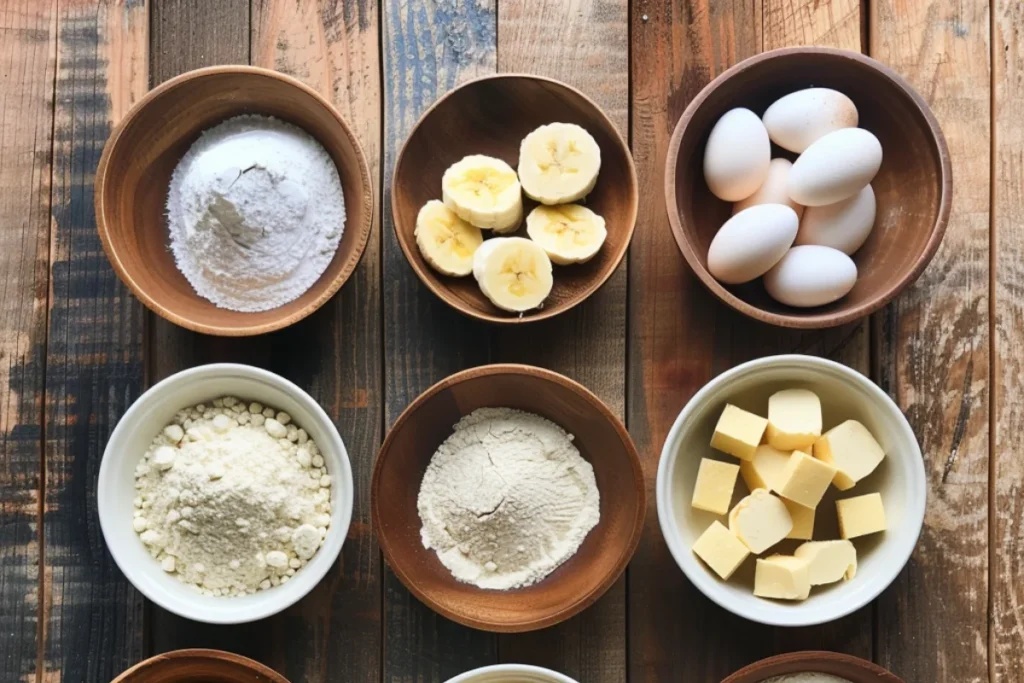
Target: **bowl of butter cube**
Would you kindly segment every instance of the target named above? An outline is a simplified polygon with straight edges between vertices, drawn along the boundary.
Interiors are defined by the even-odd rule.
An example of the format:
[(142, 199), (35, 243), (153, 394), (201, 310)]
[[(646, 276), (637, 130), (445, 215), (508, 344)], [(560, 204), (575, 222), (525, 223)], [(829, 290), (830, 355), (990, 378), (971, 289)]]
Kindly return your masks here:
[(923, 526), (927, 486), (922, 454), (911, 427), (897, 405), (867, 377), (841, 364), (808, 355), (781, 355), (749, 361), (714, 378), (691, 399), (678, 416), (663, 446), (656, 483), (658, 516), (663, 535), (676, 562), (699, 591), (724, 608), (751, 621), (780, 626), (805, 626), (831, 622), (868, 604), (894, 580), (910, 558)]

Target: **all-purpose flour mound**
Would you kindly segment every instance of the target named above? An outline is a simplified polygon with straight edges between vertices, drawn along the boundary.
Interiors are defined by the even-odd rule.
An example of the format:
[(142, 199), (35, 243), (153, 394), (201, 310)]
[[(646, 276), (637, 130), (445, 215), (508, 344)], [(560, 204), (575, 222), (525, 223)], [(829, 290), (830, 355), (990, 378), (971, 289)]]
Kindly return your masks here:
[(344, 197), (337, 168), (326, 150), (304, 130), (269, 117), (246, 115), (232, 118), (204, 132), (181, 159), (172, 176), (167, 203), (171, 248), (178, 267), (198, 294), (222, 308), (249, 312), (273, 309), (298, 298), (314, 284), (334, 257), (343, 231), (345, 219)]
[(435, 550), (442, 562), (458, 580), (489, 589), (511, 589), (539, 582), (577, 551), (587, 534), (599, 522), (599, 494), (592, 466), (580, 455), (569, 434), (549, 420), (533, 414), (505, 408), (481, 408), (459, 420), (452, 435), (438, 448), (424, 475), (418, 498), (418, 508), (422, 523), (421, 535), (424, 546)]
[(165, 571), (210, 595), (243, 595), (285, 583), (312, 558), (325, 539), (330, 523), (330, 478), (317, 445), (283, 413), (253, 402), (247, 406), (236, 398), (228, 397), (178, 412), (173, 422), (156, 437), (136, 468), (134, 529)]

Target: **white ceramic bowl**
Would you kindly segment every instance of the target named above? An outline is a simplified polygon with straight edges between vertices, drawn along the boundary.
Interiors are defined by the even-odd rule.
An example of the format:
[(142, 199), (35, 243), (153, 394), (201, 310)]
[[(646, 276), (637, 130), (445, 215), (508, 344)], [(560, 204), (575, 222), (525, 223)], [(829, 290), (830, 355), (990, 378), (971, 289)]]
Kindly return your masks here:
[[(353, 482), (347, 451), (335, 426), (323, 409), (301, 388), (274, 373), (242, 364), (212, 364), (189, 369), (168, 377), (145, 392), (124, 414), (107, 443), (100, 468), (97, 495), (101, 529), (112, 556), (129, 581), (150, 600), (177, 615), (205, 623), (226, 624), (249, 622), (280, 612), (306, 595), (327, 573), (338, 555), (348, 531), (352, 512)], [(297, 425), (305, 429), (320, 448), (331, 478), (331, 524), (324, 545), (288, 583), (251, 595), (239, 597), (213, 597), (200, 594), (163, 571), (149, 554), (133, 528), (134, 468), (153, 439), (179, 410), (226, 395), (261, 403), (289, 413)]]
[[(693, 584), (714, 602), (737, 615), (760, 623), (782, 626), (808, 626), (832, 621), (855, 611), (875, 598), (894, 580), (911, 555), (923, 526), (926, 499), (926, 477), (920, 448), (909, 424), (896, 404), (868, 378), (841, 364), (810, 356), (784, 355), (755, 360), (738, 366), (713, 379), (688, 402), (673, 425), (662, 451), (656, 482), (657, 508), (662, 531), (674, 559)], [(736, 462), (708, 446), (717, 420), (726, 402), (765, 416), (768, 397), (777, 390), (798, 386), (812, 390), (821, 398), (825, 430), (847, 419), (858, 419), (877, 438), (887, 455), (877, 469), (850, 491), (840, 493), (832, 486), (819, 506), (815, 526), (815, 541), (838, 537), (834, 500), (872, 492), (881, 493), (889, 527), (885, 532), (855, 539), (858, 555), (858, 572), (853, 580), (813, 588), (810, 598), (801, 602), (771, 601), (752, 595), (754, 560), (750, 557), (728, 582), (722, 581), (692, 553), (692, 544), (716, 518), (726, 523), (723, 517), (692, 508), (690, 502), (699, 462), (703, 456)], [(748, 493), (744, 481), (739, 477), (733, 504)], [(789, 553), (800, 541), (783, 541), (779, 550)]]
[(480, 668), (458, 675), (448, 680), (447, 683), (507, 683), (511, 681), (518, 683), (578, 683), (567, 676), (545, 668), (527, 665), (515, 664), (500, 664)]

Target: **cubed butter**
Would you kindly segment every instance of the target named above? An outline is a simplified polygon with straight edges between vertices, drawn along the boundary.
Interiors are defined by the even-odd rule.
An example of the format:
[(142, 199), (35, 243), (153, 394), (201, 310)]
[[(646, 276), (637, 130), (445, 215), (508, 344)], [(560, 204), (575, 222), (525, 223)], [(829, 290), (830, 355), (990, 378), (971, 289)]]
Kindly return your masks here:
[(717, 574), (724, 580), (728, 580), (749, 554), (747, 547), (724, 525), (717, 520), (698, 538), (693, 547), (693, 552), (700, 558)]
[(734, 456), (742, 460), (750, 460), (761, 441), (767, 426), (766, 419), (727, 403), (718, 421), (710, 445), (714, 448)]
[(775, 448), (785, 451), (802, 450), (812, 446), (821, 434), (822, 426), (822, 416), (820, 400), (817, 395), (807, 389), (787, 389), (775, 393), (768, 400), (768, 424), (766, 432), (767, 442)]
[(808, 562), (810, 574), (810, 582), (812, 586), (823, 585), (854, 578), (857, 568), (857, 559), (855, 546), (848, 540), (811, 541), (800, 545), (794, 552), (795, 557), (803, 559)]
[(729, 516), (729, 528), (754, 554), (760, 554), (786, 537), (791, 532), (793, 525), (791, 516), (783, 501), (765, 489), (755, 489), (734, 507)]
[(885, 454), (882, 448), (864, 425), (854, 420), (847, 420), (824, 434), (815, 442), (813, 450), (814, 457), (834, 466), (837, 472), (833, 481), (839, 490), (847, 490), (853, 487), (856, 483), (870, 474), (884, 458)]
[(773, 555), (766, 558), (757, 560), (755, 574), (754, 595), (761, 597), (768, 598), (791, 600), (804, 600), (809, 596), (811, 587), (809, 565), (806, 560), (793, 556)]
[(872, 493), (851, 498), (836, 501), (840, 534), (843, 539), (848, 539), (883, 531), (887, 528), (884, 509), (880, 493)]
[(802, 540), (810, 540), (813, 538), (815, 515), (815, 509), (805, 507), (789, 500), (783, 499), (783, 502), (790, 514), (794, 526), (786, 538)]
[(806, 507), (813, 508), (817, 506), (838, 471), (830, 464), (797, 450), (792, 452), (787, 465), (782, 475), (782, 481), (777, 491), (779, 495)]
[(692, 507), (723, 515), (728, 513), (740, 467), (736, 465), (707, 458), (702, 458), (699, 467), (692, 499)]
[(751, 460), (740, 462), (740, 473), (750, 491), (760, 488), (777, 491), (782, 481), (782, 474), (789, 462), (791, 453), (781, 451), (769, 445), (765, 444), (757, 446)]

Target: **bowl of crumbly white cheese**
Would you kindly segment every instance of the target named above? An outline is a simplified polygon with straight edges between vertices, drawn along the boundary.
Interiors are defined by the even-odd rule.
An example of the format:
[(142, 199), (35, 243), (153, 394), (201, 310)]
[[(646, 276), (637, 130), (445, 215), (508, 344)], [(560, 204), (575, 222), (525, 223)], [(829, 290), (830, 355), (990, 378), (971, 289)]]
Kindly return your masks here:
[(758, 661), (729, 676), (721, 683), (904, 683), (900, 678), (872, 662), (847, 654), (824, 651), (802, 651), (778, 655)]
[(107, 444), (100, 468), (97, 499), (101, 526), (108, 548), (127, 579), (153, 602), (183, 617), (210, 623), (240, 623), (267, 617), (295, 603), (315, 587), (337, 558), (350, 524), (353, 496), (352, 474), (345, 446), (333, 422), (312, 397), (288, 380), (265, 370), (238, 364), (215, 364), (193, 368), (168, 377), (144, 393), (122, 417)]

